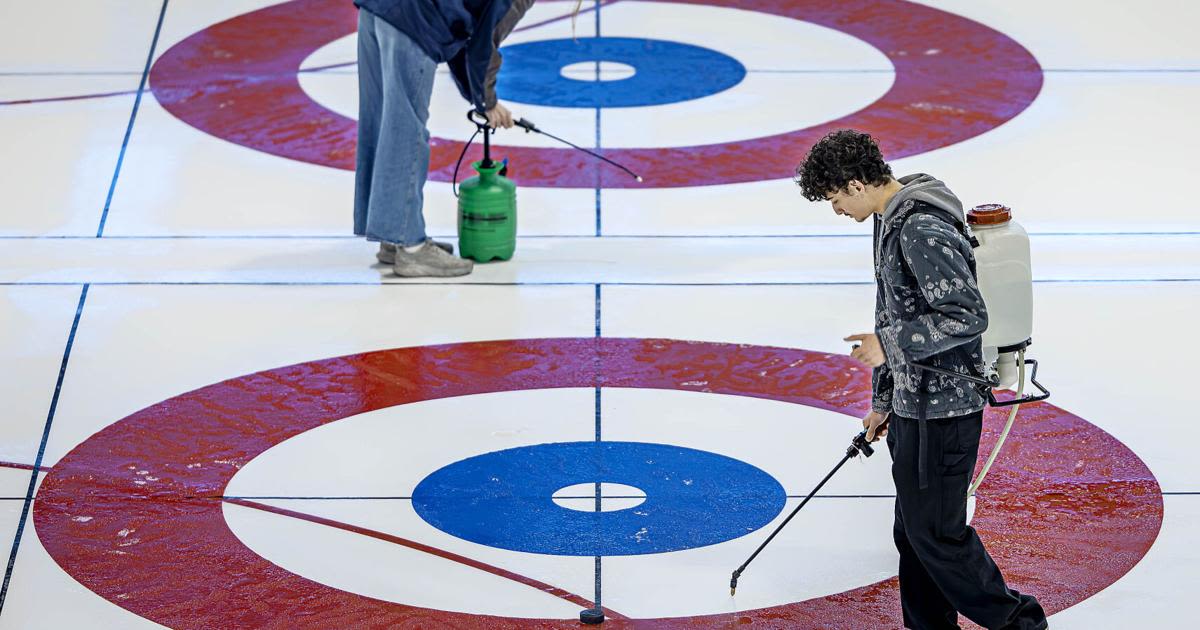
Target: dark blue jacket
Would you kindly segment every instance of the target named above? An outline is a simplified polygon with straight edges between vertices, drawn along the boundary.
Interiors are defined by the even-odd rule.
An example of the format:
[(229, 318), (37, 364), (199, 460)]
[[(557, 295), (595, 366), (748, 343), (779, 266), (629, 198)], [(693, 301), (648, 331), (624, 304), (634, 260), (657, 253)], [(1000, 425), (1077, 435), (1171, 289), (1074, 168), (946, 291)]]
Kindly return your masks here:
[(355, 0), (355, 5), (371, 12), (407, 35), (437, 63), (447, 63), (460, 92), (479, 112), (485, 111), (485, 97), (484, 82), (493, 51), (492, 33), (497, 23), (508, 10), (512, 0)]

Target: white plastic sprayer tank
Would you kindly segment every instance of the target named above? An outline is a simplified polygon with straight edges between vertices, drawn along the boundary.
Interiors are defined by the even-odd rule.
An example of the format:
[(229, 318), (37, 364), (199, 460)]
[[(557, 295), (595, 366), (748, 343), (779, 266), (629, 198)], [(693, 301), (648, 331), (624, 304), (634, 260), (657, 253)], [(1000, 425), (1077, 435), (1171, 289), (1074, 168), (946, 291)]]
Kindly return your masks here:
[(1029, 237), (1023, 227), (1012, 219), (1010, 208), (997, 204), (976, 206), (968, 214), (968, 221), (980, 245), (975, 250), (979, 286), (989, 315), (989, 325), (982, 337), (986, 361), (994, 361), (999, 374), (1001, 387), (1010, 387), (1017, 380), (1017, 362), (1016, 351), (1028, 345), (1032, 336), (1032, 278)]

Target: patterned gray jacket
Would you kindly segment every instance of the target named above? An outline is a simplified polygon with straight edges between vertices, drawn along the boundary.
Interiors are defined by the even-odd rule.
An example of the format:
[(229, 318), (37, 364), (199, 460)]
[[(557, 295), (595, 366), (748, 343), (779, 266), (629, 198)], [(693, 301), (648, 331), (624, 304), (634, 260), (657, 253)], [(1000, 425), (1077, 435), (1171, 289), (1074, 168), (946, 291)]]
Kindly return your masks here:
[(988, 326), (988, 315), (976, 281), (974, 256), (960, 200), (940, 181), (922, 173), (898, 179), (905, 187), (891, 199), (882, 219), (875, 220), (876, 329), (886, 356), (886, 363), (873, 371), (873, 410), (917, 419), (921, 411), (919, 390), (924, 382), (926, 419), (948, 418), (970, 414), (984, 408), (985, 400), (978, 389), (968, 381), (921, 370), (912, 365), (917, 362), (964, 374), (979, 376), (986, 369), (982, 357), (981, 335)]

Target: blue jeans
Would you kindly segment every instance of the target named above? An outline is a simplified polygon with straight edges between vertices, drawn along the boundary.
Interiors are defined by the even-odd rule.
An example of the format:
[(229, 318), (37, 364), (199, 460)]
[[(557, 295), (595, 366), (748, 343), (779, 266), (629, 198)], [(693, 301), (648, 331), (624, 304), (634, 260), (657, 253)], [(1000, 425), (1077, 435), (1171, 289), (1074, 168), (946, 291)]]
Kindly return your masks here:
[(358, 53), (359, 111), (354, 210), (354, 233), (372, 240), (410, 246), (423, 242), (426, 237), (423, 211), (423, 187), (426, 180), (430, 157), (429, 132), (426, 126), (436, 67), (435, 61), (405, 34), (363, 8), (358, 17)]

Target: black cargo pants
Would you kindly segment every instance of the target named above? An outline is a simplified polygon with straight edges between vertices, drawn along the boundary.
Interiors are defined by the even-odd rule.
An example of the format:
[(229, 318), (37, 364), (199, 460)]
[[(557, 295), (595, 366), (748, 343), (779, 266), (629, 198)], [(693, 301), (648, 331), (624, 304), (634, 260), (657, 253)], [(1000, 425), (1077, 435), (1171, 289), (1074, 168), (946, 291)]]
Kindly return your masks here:
[[(899, 577), (905, 627), (921, 630), (957, 629), (957, 613), (990, 630), (1033, 630), (1047, 627), (1045, 614), (1037, 600), (1007, 587), (1001, 573), (985, 549), (975, 530), (966, 524), (966, 495), (978, 453), (983, 411), (965, 416), (927, 421), (927, 453), (919, 453), (918, 420), (891, 415), (887, 444), (893, 460), (892, 471), (897, 493), (895, 509), (894, 540), (900, 554)], [(923, 490), (919, 489), (918, 456), (925, 456), (929, 485)]]

